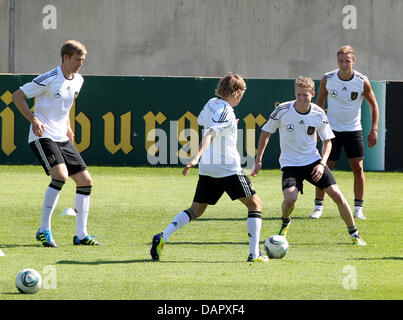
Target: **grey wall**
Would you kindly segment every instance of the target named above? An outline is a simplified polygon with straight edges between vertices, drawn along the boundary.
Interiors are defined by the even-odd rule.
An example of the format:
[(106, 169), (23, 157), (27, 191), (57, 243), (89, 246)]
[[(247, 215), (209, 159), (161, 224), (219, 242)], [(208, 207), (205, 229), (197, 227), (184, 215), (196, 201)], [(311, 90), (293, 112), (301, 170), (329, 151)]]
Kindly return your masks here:
[[(15, 52), (14, 60), (16, 73), (41, 73), (60, 63), (59, 51), (60, 45), (66, 39), (76, 39), (82, 41), (89, 51), (85, 65), (82, 70), (82, 74), (111, 75), (214, 76), (219, 76), (229, 71), (235, 71), (248, 78), (294, 78), (302, 74), (318, 79), (327, 71), (336, 68), (336, 51), (341, 45), (350, 44), (356, 49), (357, 59), (356, 69), (368, 75), (371, 80), (401, 80), (403, 70), (401, 60), (403, 49), (403, 0), (198, 0), (4, 0), (0, 0), (0, 72), (9, 72), (8, 48), (9, 38), (9, 4), (14, 1), (15, 8), (15, 22), (14, 26)], [(45, 29), (42, 21), (49, 15), (42, 12), (44, 5), (53, 5), (57, 11), (57, 29)], [(343, 13), (346, 5), (353, 5), (356, 10), (356, 29), (349, 19), (351, 11)]]

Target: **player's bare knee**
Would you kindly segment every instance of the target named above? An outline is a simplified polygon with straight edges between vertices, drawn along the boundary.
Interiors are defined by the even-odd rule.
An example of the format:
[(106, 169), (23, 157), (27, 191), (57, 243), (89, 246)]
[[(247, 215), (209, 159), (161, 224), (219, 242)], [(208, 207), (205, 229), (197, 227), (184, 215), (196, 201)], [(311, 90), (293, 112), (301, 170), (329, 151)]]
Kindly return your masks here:
[(295, 205), (296, 202), (298, 198), (298, 192), (284, 192), (284, 202), (288, 205), (290, 206)]
[(329, 196), (336, 204), (341, 205), (339, 204), (344, 204), (346, 201), (343, 195), (339, 189), (338, 188), (330, 187), (325, 190), (326, 192)]
[(51, 176), (52, 180), (62, 181), (64, 184), (67, 181), (68, 177), (68, 173), (67, 171), (65, 172), (62, 170), (54, 170), (56, 171), (51, 171)]

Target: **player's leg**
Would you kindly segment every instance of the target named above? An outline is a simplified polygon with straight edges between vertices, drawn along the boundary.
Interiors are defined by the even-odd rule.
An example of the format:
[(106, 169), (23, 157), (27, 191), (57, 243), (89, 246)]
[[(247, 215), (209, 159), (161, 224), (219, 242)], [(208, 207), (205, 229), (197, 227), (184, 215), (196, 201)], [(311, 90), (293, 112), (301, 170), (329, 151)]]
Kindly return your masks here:
[(354, 244), (361, 245), (365, 245), (365, 242), (361, 238), (358, 232), (351, 209), (337, 185), (338, 184), (333, 184), (326, 188), (325, 191), (329, 196), (336, 204), (338, 208), (341, 217), (348, 229), (348, 231), (352, 239)]
[(232, 200), (239, 200), (247, 207), (248, 213), (246, 226), (249, 239), (249, 254), (246, 262), (267, 262), (269, 258), (261, 254), (259, 247), (260, 232), (262, 224), (261, 203), (261, 199), (257, 194), (249, 177), (243, 173), (239, 173), (220, 179), (226, 192)]
[(29, 143), (35, 155), (40, 162), (46, 174), (51, 176), (51, 181), (46, 190), (43, 204), (41, 224), (36, 235), (36, 239), (41, 242), (44, 247), (57, 247), (57, 245), (53, 238), (53, 235), (51, 231), (51, 219), (59, 198), (60, 192), (64, 185), (68, 177), (68, 172), (62, 155), (56, 143), (51, 140), (52, 139), (39, 139)]
[(80, 154), (73, 144), (69, 141), (62, 143), (58, 145), (62, 153), (70, 176), (76, 185), (75, 203), (76, 219), (76, 231), (73, 240), (73, 245), (101, 245), (94, 238), (88, 234), (87, 226), (90, 204), (90, 198), (93, 184), (93, 180), (89, 172), (85, 163)]
[[(332, 143), (332, 148), (330, 154), (328, 158), (327, 165), (331, 171), (334, 169), (336, 162), (340, 157), (343, 145), (344, 144), (343, 133), (339, 132), (333, 131), (335, 135), (335, 138), (331, 139)], [(321, 217), (323, 213), (323, 208), (325, 196), (325, 192), (320, 188), (316, 187), (315, 192), (315, 202), (314, 200), (315, 206), (313, 211), (308, 218), (316, 219)]]
[(75, 235), (73, 238), (73, 245), (100, 245), (100, 243), (94, 239), (94, 237), (88, 234), (87, 225), (90, 206), (90, 200), (93, 183), (93, 180), (87, 168), (86, 170), (81, 171), (70, 176), (76, 184), (75, 206), (76, 216), (76, 230)]
[(354, 203), (354, 214), (355, 218), (366, 219), (363, 213), (363, 209), (365, 189), (365, 178), (363, 166), (363, 158), (355, 158), (353, 159), (349, 159), (350, 164), (354, 177), (354, 196), (355, 194)]
[[(315, 187), (315, 202), (314, 200), (315, 205), (314, 209), (309, 218), (316, 219), (320, 218), (322, 216), (323, 212), (323, 207), (325, 195), (325, 192), (321, 189), (317, 187)], [(332, 171), (334, 169), (336, 162), (337, 161), (329, 161), (328, 160), (327, 165)]]
[(191, 207), (178, 213), (174, 218), (170, 224), (166, 227), (164, 231), (155, 235), (152, 240), (152, 246), (150, 250), (150, 254), (153, 260), (159, 260), (161, 256), (162, 251), (166, 243), (172, 234), (193, 220), (199, 217), (203, 214), (207, 207), (209, 203), (201, 203), (193, 202)]
[(278, 234), (286, 237), (291, 223), (291, 214), (295, 208), (295, 204), (298, 198), (298, 192), (303, 193), (303, 176), (305, 171), (304, 167), (286, 167), (282, 169), (282, 181), (283, 199), (281, 207), (282, 213), (282, 224)]
[(249, 240), (249, 251), (250, 253), (247, 260), (249, 262), (265, 262), (269, 259), (261, 253), (259, 246), (260, 238), (260, 234), (262, 225), (261, 200), (259, 196), (255, 193), (253, 196), (240, 198), (238, 199), (248, 208), (247, 225), (247, 229)]
[(287, 235), (291, 222), (291, 214), (295, 208), (295, 204), (298, 198), (298, 189), (296, 186), (292, 186), (283, 190), (283, 200), (281, 208), (282, 210), (282, 224), (280, 229), (277, 234), (287, 237)]
[(191, 207), (178, 213), (171, 222), (165, 229), (165, 230), (155, 235), (152, 240), (152, 246), (150, 250), (150, 254), (153, 260), (159, 260), (161, 256), (161, 252), (171, 235), (178, 230), (203, 214), (209, 204), (214, 205), (220, 198), (224, 191), (221, 187), (218, 179), (207, 176), (199, 176), (199, 178), (194, 197)]
[(361, 219), (366, 219), (363, 213), (363, 209), (365, 188), (365, 178), (363, 165), (364, 151), (364, 143), (363, 138), (362, 131), (357, 131), (353, 132), (348, 132), (349, 138), (346, 142), (345, 147), (346, 154), (350, 164), (354, 177), (354, 217)]

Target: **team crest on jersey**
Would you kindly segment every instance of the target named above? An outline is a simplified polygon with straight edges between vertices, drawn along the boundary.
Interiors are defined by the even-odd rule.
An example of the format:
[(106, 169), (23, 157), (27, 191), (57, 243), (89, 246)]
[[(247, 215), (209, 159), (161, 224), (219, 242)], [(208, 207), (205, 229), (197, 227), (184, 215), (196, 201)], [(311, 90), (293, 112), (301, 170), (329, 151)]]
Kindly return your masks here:
[(315, 127), (312, 126), (308, 126), (307, 133), (308, 135), (312, 135), (315, 131)]
[(356, 100), (358, 96), (358, 92), (351, 92), (351, 100)]
[(294, 125), (293, 124), (289, 124), (286, 126), (288, 131), (291, 132), (294, 130)]

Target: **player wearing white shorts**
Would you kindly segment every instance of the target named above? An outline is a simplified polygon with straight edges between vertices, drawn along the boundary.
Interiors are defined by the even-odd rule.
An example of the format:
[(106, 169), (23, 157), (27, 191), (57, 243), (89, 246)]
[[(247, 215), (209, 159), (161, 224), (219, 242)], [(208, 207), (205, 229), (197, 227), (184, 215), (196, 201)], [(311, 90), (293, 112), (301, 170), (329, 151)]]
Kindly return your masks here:
[[(350, 207), (339, 189), (332, 173), (326, 164), (332, 145), (331, 140), (334, 136), (325, 113), (323, 109), (310, 102), (315, 93), (313, 79), (300, 76), (295, 82), (295, 92), (296, 100), (280, 104), (272, 113), (269, 119), (262, 128), (253, 172), (255, 176), (262, 167), (262, 158), (271, 135), (279, 129), (281, 154), (279, 160), (282, 172), (282, 186), (284, 199), (282, 203), (282, 224), (278, 234), (286, 236), (291, 222), (291, 215), (298, 197), (298, 192), (303, 193), (303, 181), (306, 180), (328, 194), (337, 205), (340, 215), (347, 227), (354, 244), (365, 245), (358, 233)], [(317, 134), (323, 142), (322, 155), (317, 151)]]
[(191, 221), (201, 216), (209, 205), (215, 205), (225, 191), (232, 200), (239, 199), (248, 208), (247, 225), (247, 230), (249, 238), (249, 251), (248, 262), (267, 262), (268, 258), (260, 253), (259, 246), (260, 231), (262, 223), (261, 206), (261, 200), (254, 189), (250, 180), (242, 170), (240, 157), (237, 147), (237, 120), (233, 110), (240, 102), (246, 90), (246, 84), (242, 77), (236, 74), (229, 74), (220, 80), (215, 93), (220, 97), (210, 99), (205, 106), (198, 117), (198, 123), (205, 128), (204, 135), (198, 152), (194, 157), (185, 167), (182, 172), (184, 176), (188, 175), (190, 168), (199, 164), (199, 179), (191, 207), (179, 213), (166, 228), (163, 232), (156, 234), (153, 238), (150, 253), (153, 260), (159, 260), (165, 244), (173, 233)]
[[(349, 46), (342, 46), (337, 53), (337, 62), (339, 68), (325, 74), (321, 81), (317, 100), (316, 104), (323, 108), (326, 98), (328, 102), (327, 118), (336, 137), (332, 139), (332, 149), (327, 162), (328, 167), (333, 170), (336, 162), (339, 159), (343, 146), (349, 162), (354, 176), (354, 217), (361, 219), (366, 219), (363, 213), (365, 186), (365, 179), (363, 166), (364, 152), (364, 144), (362, 132), (361, 117), (361, 109), (363, 98), (365, 98), (369, 104), (371, 117), (371, 129), (367, 138), (369, 148), (372, 148), (377, 142), (378, 137), (377, 135), (379, 116), (379, 109), (375, 96), (368, 78), (352, 68), (355, 63), (355, 54), (353, 48)], [(314, 212), (308, 217), (313, 218), (319, 218), (322, 214), (324, 198), (324, 192), (316, 187), (315, 205)]]
[[(74, 135), (70, 126), (69, 115), (74, 99), (78, 96), (84, 80), (78, 72), (86, 57), (87, 51), (83, 44), (74, 40), (69, 40), (62, 45), (61, 52), (62, 64), (55, 68), (37, 77), (31, 82), (25, 84), (13, 93), (13, 101), (17, 107), (27, 120), (31, 122), (28, 141), (34, 153), (47, 174), (51, 176), (51, 181), (46, 191), (43, 207), (41, 224), (35, 238), (46, 247), (57, 247), (51, 229), (51, 218), (59, 197), (60, 192), (69, 176), (76, 182), (75, 208), (76, 214), (76, 231), (73, 240), (73, 245), (96, 245), (100, 244), (87, 232), (87, 222), (89, 210), (90, 197), (93, 181), (81, 156), (73, 144)], [(26, 99), (36, 97), (36, 102), (34, 108), (34, 113), (31, 112)]]

